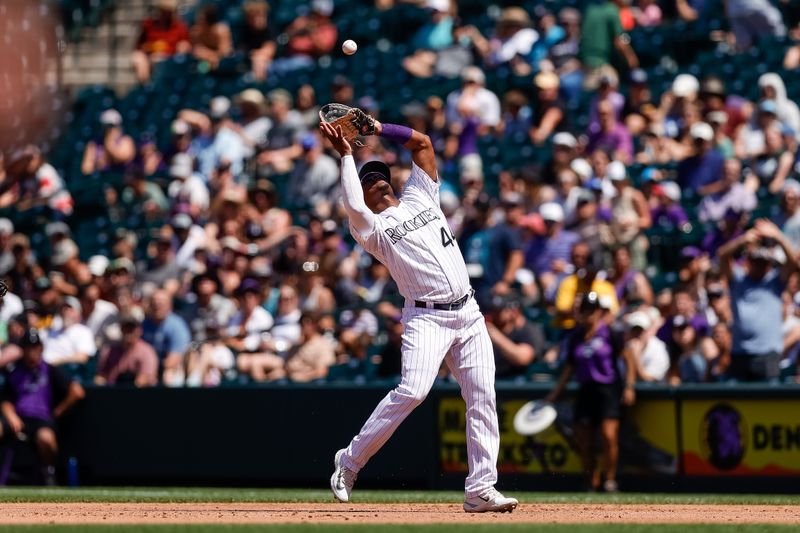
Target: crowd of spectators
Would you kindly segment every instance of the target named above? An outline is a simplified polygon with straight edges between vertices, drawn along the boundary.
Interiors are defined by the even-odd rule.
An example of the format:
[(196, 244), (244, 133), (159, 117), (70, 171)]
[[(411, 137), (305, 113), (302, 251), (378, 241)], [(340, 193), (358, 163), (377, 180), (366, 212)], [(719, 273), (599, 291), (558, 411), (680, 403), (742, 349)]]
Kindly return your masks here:
[[(450, 93), (407, 102), (402, 110), (406, 123), (430, 135), (441, 161), (441, 205), (463, 254), (493, 341), (499, 378), (526, 380), (553, 376), (564, 359), (562, 338), (576, 323), (576, 302), (594, 290), (608, 325), (623, 332), (636, 358), (638, 380), (649, 382), (776, 381), (792, 372), (800, 349), (800, 164), (798, 157), (800, 114), (779, 73), (763, 73), (755, 101), (730, 93), (722, 78), (681, 73), (657, 99), (626, 32), (634, 26), (656, 26), (669, 17), (692, 21), (703, 11), (703, 1), (653, 2), (597, 1), (583, 9), (503, 8), (490, 35), (459, 22), (456, 1), (419, 1), (431, 17), (409, 40), (412, 52), (397, 67), (414, 77), (459, 76), (462, 85)], [(99, 117), (99, 136), (86, 143), (80, 170), (87, 175), (107, 171), (124, 172), (124, 184), (105, 191), (109, 218), (135, 213), (157, 223), (145, 243), (133, 229), (116, 228), (110, 254), (84, 257), (69, 224), (74, 202), (56, 171), (33, 146), (6, 156), (0, 187), (0, 207), (36, 202), (52, 209), (44, 243), (37, 247), (6, 218), (0, 218), (0, 273), (11, 289), (0, 306), (0, 368), (22, 357), (21, 340), (34, 328), (42, 339), (44, 362), (65, 368), (87, 384), (197, 386), (273, 381), (306, 382), (348, 376), (391, 378), (399, 374), (403, 300), (384, 266), (371, 258), (350, 239), (340, 202), (338, 161), (317, 130), (319, 103), (312, 85), (295, 90), (247, 88), (231, 98), (215, 95), (204, 108), (181, 110), (172, 122), (168, 144), (132, 138), (119, 111), (107, 109)], [(133, 60), (138, 79), (146, 84), (161, 61), (176, 54), (191, 54), (208, 77), (232, 54), (242, 53), (252, 69), (243, 75), (257, 82), (312, 67), (338, 44), (333, 1), (313, 0), (307, 13), (283, 28), (273, 28), (266, 1), (248, 0), (242, 4), (242, 29), (233, 33), (213, 3), (200, 7), (191, 25), (179, 17), (176, 1), (158, 0), (156, 16), (145, 20)], [(768, 1), (730, 1), (727, 12), (732, 32), (719, 40), (743, 51), (764, 35), (783, 36), (787, 31), (779, 12)], [(544, 155), (492, 176), (480, 147), (486, 138), (521, 139)], [(394, 186), (400, 191), (411, 167), (408, 152), (370, 136), (355, 152), (356, 164), (378, 158), (392, 165)], [(329, 87), (332, 101), (358, 106), (380, 118), (380, 104), (341, 75)], [(487, 86), (487, 73), (504, 66), (532, 82), (497, 94)], [(585, 102), (586, 124), (575, 123), (574, 103)], [(787, 47), (786, 68), (796, 68), (798, 47)], [(378, 9), (397, 9), (393, 2), (375, 2)], [(662, 246), (669, 239), (686, 245)]]

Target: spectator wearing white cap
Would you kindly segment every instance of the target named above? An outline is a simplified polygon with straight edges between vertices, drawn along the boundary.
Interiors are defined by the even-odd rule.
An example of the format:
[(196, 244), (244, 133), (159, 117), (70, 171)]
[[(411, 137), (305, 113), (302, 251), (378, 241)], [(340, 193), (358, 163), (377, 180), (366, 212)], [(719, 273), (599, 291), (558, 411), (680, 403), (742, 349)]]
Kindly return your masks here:
[(690, 129), (689, 134), (692, 144), (691, 155), (678, 164), (677, 173), (677, 181), (683, 190), (698, 193), (701, 188), (722, 179), (724, 160), (722, 154), (712, 147), (714, 136), (713, 129), (707, 123), (701, 122), (693, 125)]
[(96, 354), (97, 348), (92, 331), (86, 326), (81, 323), (82, 317), (82, 308), (79, 300), (71, 296), (66, 296), (62, 305), (60, 314), (54, 320), (54, 325), (48, 330), (44, 340), (43, 358), (48, 363), (55, 366), (67, 364), (84, 364)]
[(665, 343), (654, 334), (653, 327), (653, 321), (649, 313), (644, 310), (637, 310), (625, 317), (626, 333), (626, 345), (631, 350), (636, 366), (637, 381), (654, 382), (663, 382), (670, 367), (670, 357)]
[(246, 144), (236, 130), (237, 128), (230, 119), (231, 101), (225, 96), (216, 96), (210, 100), (208, 109), (205, 113), (193, 110), (184, 109), (179, 112), (178, 118), (188, 124), (196, 132), (187, 151), (196, 158), (198, 172), (205, 181), (210, 181), (215, 172), (222, 166), (229, 167), (234, 176), (238, 179), (243, 169), (243, 161), (248, 151)]
[(552, 294), (559, 276), (569, 271), (572, 248), (579, 239), (578, 235), (570, 231), (563, 229), (565, 217), (562, 206), (554, 202), (546, 202), (539, 207), (539, 214), (544, 221), (545, 229), (544, 235), (536, 236), (529, 242), (525, 254), (525, 265), (535, 273), (545, 294)]
[(112, 171), (123, 171), (125, 166), (133, 160), (136, 154), (136, 147), (132, 138), (124, 133), (122, 127), (122, 117), (116, 109), (107, 109), (100, 114), (99, 121), (102, 128), (101, 137), (88, 142), (84, 151), (81, 169), (82, 173), (87, 175), (95, 172)]
[(175, 154), (169, 169), (169, 174), (173, 181), (169, 184), (167, 191), (172, 210), (177, 211), (186, 208), (193, 218), (199, 218), (210, 206), (209, 190), (205, 182), (194, 170), (194, 162), (190, 154)]
[(687, 228), (688, 218), (680, 202), (682, 196), (680, 187), (673, 181), (668, 180), (654, 184), (652, 188), (651, 208), (651, 218), (653, 225), (666, 228), (674, 228), (690, 229), (691, 225)]
[(625, 166), (620, 161), (613, 161), (608, 165), (607, 176), (615, 189), (615, 194), (610, 203), (611, 211), (611, 216), (609, 221), (601, 227), (601, 236), (606, 246), (613, 248), (620, 246), (628, 247), (635, 270), (644, 270), (646, 263), (647, 240), (643, 238), (642, 232), (651, 227), (652, 223), (646, 199), (641, 191), (637, 189), (630, 184)]
[(678, 139), (688, 125), (684, 123), (684, 116), (687, 110), (693, 110), (697, 104), (700, 88), (700, 83), (696, 77), (690, 74), (679, 74), (674, 80), (670, 90), (662, 93), (659, 109), (660, 116), (664, 116), (663, 125), (666, 136), (674, 139)]
[[(562, 131), (554, 134), (552, 138), (552, 156), (543, 166), (541, 172), (541, 183), (549, 185), (556, 185), (561, 171), (566, 169), (570, 169), (575, 158), (576, 150), (578, 144), (577, 140), (571, 133)], [(582, 183), (587, 177), (577, 170), (572, 169), (580, 179)]]
[(462, 87), (448, 95), (446, 101), (446, 115), (448, 124), (459, 126), (463, 129), (471, 122), (478, 127), (478, 132), (483, 133), (498, 126), (501, 118), (501, 107), (500, 102), (496, 94), (485, 87), (485, 76), (482, 70), (476, 66), (471, 66), (464, 69), (461, 75)]

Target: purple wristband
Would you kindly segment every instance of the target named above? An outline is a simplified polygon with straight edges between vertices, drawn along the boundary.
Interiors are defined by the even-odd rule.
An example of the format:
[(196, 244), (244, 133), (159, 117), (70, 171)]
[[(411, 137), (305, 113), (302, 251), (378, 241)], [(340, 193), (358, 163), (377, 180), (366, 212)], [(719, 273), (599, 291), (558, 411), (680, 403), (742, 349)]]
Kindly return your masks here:
[(402, 144), (404, 144), (409, 141), (413, 134), (413, 130), (406, 126), (391, 124), (382, 124), (382, 130), (380, 136), (392, 141)]

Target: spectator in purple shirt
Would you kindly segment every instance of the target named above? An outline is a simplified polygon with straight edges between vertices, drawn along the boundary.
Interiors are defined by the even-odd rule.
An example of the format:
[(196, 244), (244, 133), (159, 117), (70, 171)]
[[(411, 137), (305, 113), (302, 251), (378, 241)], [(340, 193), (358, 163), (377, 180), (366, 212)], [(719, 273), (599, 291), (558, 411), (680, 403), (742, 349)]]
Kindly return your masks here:
[(688, 224), (688, 217), (680, 203), (681, 197), (681, 189), (674, 181), (665, 181), (653, 186), (653, 195), (657, 202), (656, 206), (651, 211), (651, 217), (653, 225), (657, 227), (674, 228), (678, 228), (682, 229)]
[[(577, 326), (567, 338), (564, 347), (566, 351), (566, 364), (555, 388), (545, 400), (553, 403), (561, 394), (573, 375), (579, 386), (574, 412), (576, 442), (589, 486), (593, 490), (599, 490), (602, 481), (601, 476), (605, 473), (604, 491), (617, 492), (616, 473), (618, 457), (618, 436), (622, 405), (631, 406), (635, 401), (636, 364), (632, 359), (630, 350), (624, 348), (621, 335), (611, 330), (607, 324), (606, 316), (608, 308), (596, 292), (591, 291), (583, 297), (576, 315)], [(596, 467), (595, 436), (599, 428), (603, 444), (603, 473)], [(623, 381), (618, 373), (617, 364), (618, 357), (625, 358), (626, 374)]]
[(692, 142), (692, 154), (678, 164), (677, 172), (678, 176), (678, 182), (682, 189), (698, 193), (704, 187), (721, 179), (723, 175), (724, 156), (712, 147), (714, 135), (712, 127), (705, 123), (696, 123), (691, 126), (689, 134)]
[(562, 206), (554, 202), (548, 202), (541, 205), (539, 211), (545, 225), (545, 234), (532, 239), (527, 247), (525, 257), (527, 267), (533, 270), (538, 278), (544, 292), (551, 295), (556, 288), (559, 275), (566, 272), (570, 264), (571, 251), (574, 244), (579, 241), (579, 237), (576, 233), (563, 229), (564, 223), (564, 212)]
[[(29, 329), (20, 340), (22, 351), (22, 357), (14, 367), (4, 373), (4, 384), (0, 394), (0, 441), (15, 438), (22, 440), (23, 436), (35, 443), (42, 465), (43, 479), (46, 485), (55, 485), (55, 471), (54, 464), (59, 449), (55, 431), (55, 422), (73, 405), (85, 397), (85, 390), (76, 382), (71, 380), (63, 372), (43, 361), (43, 344), (36, 329)], [(6, 472), (0, 472), (5, 477)]]
[(633, 156), (633, 145), (631, 136), (624, 124), (618, 121), (616, 117), (616, 112), (612, 103), (606, 99), (597, 104), (598, 124), (589, 127), (588, 134), (588, 143), (586, 147), (586, 152), (591, 153), (599, 149), (611, 153), (614, 159), (621, 161), (626, 164), (630, 164)]

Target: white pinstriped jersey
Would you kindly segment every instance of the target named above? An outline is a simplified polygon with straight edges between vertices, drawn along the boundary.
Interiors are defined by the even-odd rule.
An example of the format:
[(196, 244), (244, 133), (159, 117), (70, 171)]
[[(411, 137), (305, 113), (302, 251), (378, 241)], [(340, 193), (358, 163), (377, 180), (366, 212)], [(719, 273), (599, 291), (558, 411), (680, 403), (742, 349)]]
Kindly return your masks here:
[(444, 303), (452, 302), (464, 296), (469, 291), (469, 280), (463, 256), (442, 212), (439, 203), (439, 182), (434, 180), (413, 162), (411, 174), (399, 199), (399, 205), (390, 207), (375, 215), (375, 227), (373, 233), (363, 238), (351, 225), (350, 231), (359, 244), (388, 268), (402, 295), (409, 300)]

